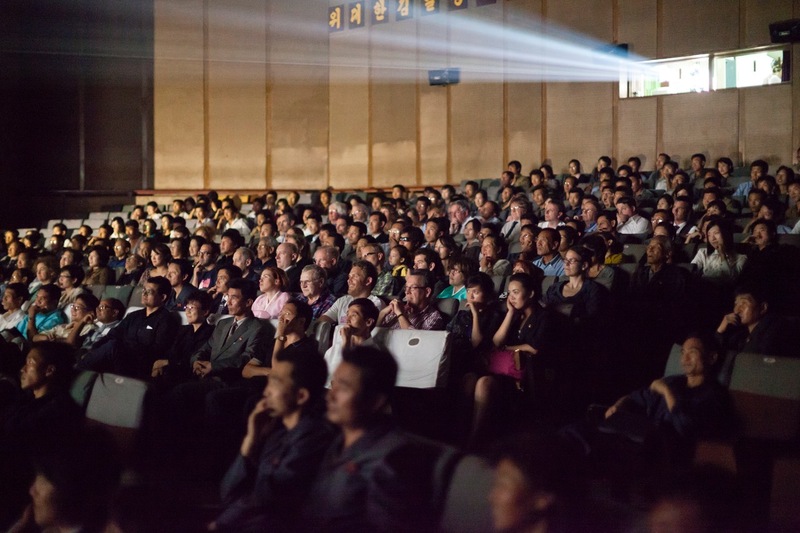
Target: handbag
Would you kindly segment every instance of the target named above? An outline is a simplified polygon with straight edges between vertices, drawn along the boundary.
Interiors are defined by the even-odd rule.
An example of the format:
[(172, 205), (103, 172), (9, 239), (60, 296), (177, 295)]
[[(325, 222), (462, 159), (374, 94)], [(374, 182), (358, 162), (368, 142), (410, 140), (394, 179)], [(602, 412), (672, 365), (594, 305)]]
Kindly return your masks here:
[(520, 354), (519, 350), (513, 351), (496, 348), (489, 353), (488, 362), (488, 369), (490, 373), (501, 375), (505, 375), (513, 378), (519, 382), (523, 377), (523, 372), (521, 367)]

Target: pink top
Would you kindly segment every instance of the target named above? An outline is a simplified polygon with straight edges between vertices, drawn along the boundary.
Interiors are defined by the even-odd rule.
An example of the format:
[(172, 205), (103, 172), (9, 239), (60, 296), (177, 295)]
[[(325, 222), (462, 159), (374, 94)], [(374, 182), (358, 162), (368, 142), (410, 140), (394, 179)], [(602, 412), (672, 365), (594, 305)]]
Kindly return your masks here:
[(257, 297), (252, 306), (252, 311), (255, 317), (263, 319), (273, 319), (278, 317), (284, 305), (290, 299), (290, 293), (282, 291), (273, 297), (272, 301), (269, 301), (267, 295), (263, 294)]

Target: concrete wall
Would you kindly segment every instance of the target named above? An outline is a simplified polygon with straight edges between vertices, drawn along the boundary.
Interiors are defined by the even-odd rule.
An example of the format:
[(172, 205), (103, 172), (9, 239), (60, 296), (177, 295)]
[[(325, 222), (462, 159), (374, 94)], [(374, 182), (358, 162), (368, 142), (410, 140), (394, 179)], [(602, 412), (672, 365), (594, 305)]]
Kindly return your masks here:
[[(528, 15), (545, 16), (545, 32), (555, 34), (567, 28), (605, 42), (627, 42), (632, 51), (647, 57), (668, 57), (769, 44), (768, 24), (772, 21), (800, 16), (799, 0), (571, 0), (507, 0), (462, 11), (437, 14), (333, 33), (326, 31), (327, 7), (324, 2), (237, 0), (218, 7), (208, 0), (155, 0), (155, 187), (159, 189), (188, 188), (290, 189), (387, 187), (397, 182), (409, 185), (457, 183), (464, 179), (496, 177), (509, 159), (519, 159), (526, 169), (549, 161), (560, 172), (574, 156), (590, 167), (600, 155), (610, 155), (618, 162), (636, 154), (650, 168), (657, 153), (664, 150), (685, 160), (694, 152), (704, 152), (712, 159), (726, 155), (741, 164), (762, 157), (773, 163), (792, 163), (793, 147), (800, 145), (800, 89), (799, 84), (636, 99), (619, 99), (617, 83), (540, 83), (536, 80), (486, 82), (463, 71), (460, 85), (429, 87), (424, 70), (431, 64), (459, 66), (453, 43), (463, 40), (464, 22), (489, 22), (509, 30), (529, 30)], [(404, 59), (419, 70), (387, 68), (383, 60), (389, 38), (408, 47)], [(479, 44), (489, 47), (510, 47), (504, 31)], [(448, 50), (432, 49), (424, 43), (445, 34)], [(310, 58), (307, 64), (296, 65), (299, 55)], [(797, 68), (799, 47), (795, 46), (793, 64)], [(347, 2), (330, 0), (331, 7)]]

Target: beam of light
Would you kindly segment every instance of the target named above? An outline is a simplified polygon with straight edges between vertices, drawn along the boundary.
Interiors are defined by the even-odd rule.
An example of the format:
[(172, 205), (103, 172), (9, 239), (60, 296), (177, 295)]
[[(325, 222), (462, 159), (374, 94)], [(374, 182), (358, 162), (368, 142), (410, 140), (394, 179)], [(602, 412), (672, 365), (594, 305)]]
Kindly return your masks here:
[[(295, 0), (291, 3), (258, 3), (258, 9), (243, 8), (241, 3), (220, 3), (212, 0), (208, 3), (209, 43), (209, 61), (253, 65), (253, 73), (262, 72), (266, 61), (274, 79), (319, 81), (321, 67), (330, 69), (330, 80), (338, 82), (363, 81), (365, 68), (373, 82), (414, 83), (426, 78), (428, 70), (452, 67), (461, 69), (461, 82), (611, 82), (620, 80), (621, 75), (657, 78), (655, 71), (642, 57), (612, 53), (612, 45), (572, 31), (535, 15), (506, 6), (502, 17), (496, 7), (475, 7), (462, 11), (448, 13), (444, 4), (439, 14), (417, 18), (328, 34), (327, 24), (328, 0)], [(46, 29), (59, 21), (51, 17), (42, 21), (39, 35), (57, 36), (31, 45), (22, 35), (19, 53), (50, 55), (76, 55), (113, 58), (148, 59), (149, 53), (140, 47), (133, 28), (100, 27), (79, 35), (66, 36)], [(156, 61), (199, 61), (198, 56), (184, 57), (160, 48), (158, 43), (173, 41), (176, 37), (168, 34), (171, 28), (181, 27), (190, 32), (202, 31), (202, 18), (193, 3), (155, 0)], [(120, 1), (115, 18), (118, 22), (132, 17), (130, 3)], [(236, 69), (241, 82), (248, 82), (247, 69)], [(2, 38), (0, 49), (9, 52), (9, 40)], [(369, 19), (370, 13), (367, 8), (362, 15)], [(74, 17), (82, 17), (81, 13), (70, 13)]]

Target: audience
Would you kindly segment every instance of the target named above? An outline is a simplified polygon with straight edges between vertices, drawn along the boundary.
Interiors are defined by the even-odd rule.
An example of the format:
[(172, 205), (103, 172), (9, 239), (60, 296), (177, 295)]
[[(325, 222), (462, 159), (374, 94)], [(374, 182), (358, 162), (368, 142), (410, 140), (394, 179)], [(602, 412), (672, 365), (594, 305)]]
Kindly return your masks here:
[[(640, 179), (641, 162), (634, 159), (616, 169), (604, 155), (593, 175), (582, 174), (577, 163), (566, 178), (545, 164), (529, 173), (512, 161), (501, 191), (502, 211), (476, 182), (465, 183), (464, 190), (427, 188), (422, 196), (396, 187), (392, 196), (333, 202), (328, 192), (305, 204), (296, 193), (285, 199), (272, 192), (254, 203), (249, 218), (238, 216), (239, 198), (223, 198), (213, 192), (197, 199), (198, 211), (174, 205), (166, 216), (154, 204), (95, 232), (86, 226), (70, 243), (66, 228), (54, 227), (53, 238), (29, 230), (22, 239), (8, 231), (3, 252), (3, 333), (0, 407), (0, 423), (20, 394), (16, 374), (31, 347), (53, 338), (78, 349), (78, 367), (154, 381), (157, 396), (166, 398), (174, 424), (163, 433), (194, 449), (176, 467), (187, 468), (205, 453), (210, 459), (201, 469), (208, 478), (229, 456), (206, 444), (222, 435), (230, 446), (246, 437), (223, 488), (226, 509), (208, 527), (213, 530), (316, 527), (323, 530), (353, 527), (435, 529), (436, 502), (425, 483), (431, 473), (411, 477), (425, 461), (425, 447), (396, 432), (385, 412), (391, 396), (393, 417), (404, 427), (418, 427), (408, 417), (446, 420), (451, 430), (437, 433), (480, 452), (512, 429), (561, 425), (591, 403), (606, 403), (641, 383), (654, 382), (649, 389), (628, 395), (595, 418), (594, 431), (583, 428), (577, 449), (604, 458), (629, 449), (608, 437), (630, 424), (620, 413), (636, 406), (652, 417), (624, 438), (641, 438), (644, 446), (632, 453), (678, 465), (697, 436), (726, 434), (723, 427), (695, 429), (682, 399), (714, 397), (715, 381), (708, 371), (717, 351), (705, 337), (715, 331), (723, 350), (795, 357), (798, 279), (796, 265), (800, 252), (779, 234), (796, 225), (795, 178), (782, 166), (775, 180), (761, 161), (752, 163), (749, 187), (733, 188), (732, 162), (718, 161), (726, 172), (703, 168), (699, 152), (686, 173), (663, 153), (654, 181)], [(388, 332), (374, 329), (449, 330), (449, 358), (438, 372), (450, 382), (438, 390), (361, 395), (360, 388), (374, 379), (372, 362), (347, 362), (352, 352), (372, 353)], [(539, 494), (535, 510), (508, 502), (508, 494), (496, 488), (490, 498), (497, 528), (560, 527), (576, 523), (564, 511), (582, 499), (526, 472), (526, 463), (509, 452), (497, 479), (524, 479), (525, 488)], [(324, 369), (326, 359), (331, 371), (329, 417), (342, 433), (317, 469), (326, 441), (313, 450), (317, 458), (298, 470), (292, 458), (270, 453), (292, 445), (312, 403), (318, 425), (320, 401), (312, 401), (297, 368), (307, 363)], [(383, 487), (375, 492), (370, 471), (364, 473), (359, 502), (348, 502), (341, 464), (361, 468), (363, 457), (373, 453)], [(100, 301), (81, 285), (95, 285), (94, 294), (113, 294), (114, 269), (122, 286), (143, 283), (142, 310), (125, 315), (125, 305), (114, 298)], [(661, 378), (669, 349), (692, 328), (704, 332), (684, 343), (683, 380)], [(460, 299), (462, 308), (447, 325), (436, 297)], [(330, 328), (311, 328), (318, 319), (339, 326), (331, 339), (319, 336)], [(370, 436), (378, 428), (388, 428), (388, 449)], [(218, 224), (222, 233), (219, 251), (208, 228)], [(17, 494), (25, 493), (22, 478), (8, 477)], [(257, 326), (257, 343), (237, 328)], [(410, 363), (410, 353), (394, 353), (404, 370)], [(210, 313), (235, 315), (209, 326)], [(178, 329), (176, 309), (185, 311), (187, 325)], [(57, 309), (69, 306), (72, 320), (68, 325)], [(247, 279), (259, 279), (261, 294), (256, 293)], [(275, 320), (274, 344), (270, 326), (257, 319)], [(650, 186), (669, 192), (657, 198)], [(375, 500), (389, 506), (375, 513)], [(736, 197), (750, 209), (741, 214)], [(90, 242), (86, 265), (81, 251)]]

